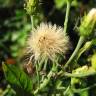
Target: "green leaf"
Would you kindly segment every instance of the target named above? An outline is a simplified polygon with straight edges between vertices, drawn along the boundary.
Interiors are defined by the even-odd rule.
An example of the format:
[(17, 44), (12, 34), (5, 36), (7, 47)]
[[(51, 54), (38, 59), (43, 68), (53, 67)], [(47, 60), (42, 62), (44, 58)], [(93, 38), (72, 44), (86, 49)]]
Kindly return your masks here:
[[(32, 80), (32, 79), (28, 77), (25, 73), (26, 72), (22, 72), (24, 71), (20, 69), (14, 65), (11, 65), (3, 64), (3, 68), (6, 80), (12, 85), (16, 87), (14, 88), (21, 89), (19, 91), (23, 90), (22, 91), (24, 95), (24, 91), (26, 93), (31, 93), (32, 91), (33, 86), (31, 85), (33, 85)], [(29, 95), (28, 94), (28, 96), (29, 96)]]

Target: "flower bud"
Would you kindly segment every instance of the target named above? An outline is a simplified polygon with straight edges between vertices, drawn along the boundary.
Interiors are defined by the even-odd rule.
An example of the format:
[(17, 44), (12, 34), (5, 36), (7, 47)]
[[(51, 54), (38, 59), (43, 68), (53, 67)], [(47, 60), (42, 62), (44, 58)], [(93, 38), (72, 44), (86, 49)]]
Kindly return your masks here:
[(26, 0), (26, 2), (24, 6), (26, 8), (24, 8), (27, 12), (27, 14), (32, 15), (36, 14), (36, 12), (38, 9), (38, 5), (39, 1), (37, 0)]
[(88, 36), (92, 34), (92, 31), (96, 23), (96, 9), (94, 8), (87, 14), (89, 15), (84, 16), (83, 22), (82, 20), (80, 27), (79, 28), (80, 35), (84, 36)]

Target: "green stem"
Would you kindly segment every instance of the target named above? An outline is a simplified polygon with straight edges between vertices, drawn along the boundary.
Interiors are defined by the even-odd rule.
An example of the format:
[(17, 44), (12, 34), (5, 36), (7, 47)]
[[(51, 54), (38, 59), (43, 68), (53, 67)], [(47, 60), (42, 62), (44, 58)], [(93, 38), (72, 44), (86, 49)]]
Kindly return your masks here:
[(38, 83), (38, 88), (40, 85), (40, 81), (39, 72), (38, 67), (39, 69), (38, 64), (36, 64), (36, 71)]
[[(47, 66), (47, 61), (46, 59), (44, 65), (43, 70), (46, 75), (46, 71), (45, 73)], [(42, 80), (40, 81), (43, 81), (45, 76), (44, 74), (42, 77)]]
[(65, 70), (74, 58), (78, 52), (85, 39), (84, 35), (83, 37), (82, 35), (79, 39), (78, 43), (74, 51), (69, 59), (65, 65), (62, 69), (58, 74), (59, 75), (63, 73), (63, 75)]
[(55, 89), (59, 90), (65, 90), (66, 88), (62, 86), (61, 86)]
[(43, 82), (44, 83), (41, 83), (39, 88), (37, 88), (34, 92), (34, 94), (37, 94), (39, 90), (43, 89), (48, 83), (50, 81), (50, 77), (51, 77), (53, 72), (51, 71), (50, 71), (47, 77)]
[(90, 86), (82, 89), (73, 89), (71, 90), (75, 93), (82, 93), (84, 91), (89, 90), (95, 87), (96, 87), (96, 84), (94, 84)]
[(65, 91), (64, 94), (64, 96), (66, 96), (68, 92), (70, 89), (70, 84)]
[(31, 19), (32, 31), (34, 27), (34, 16), (32, 15), (30, 17)]
[(38, 68), (39, 72), (42, 68), (43, 64), (46, 59), (44, 58), (40, 60), (41, 61), (37, 63), (39, 63), (39, 70)]
[(47, 60), (45, 60), (45, 63), (43, 69), (45, 71), (47, 67)]
[(34, 91), (34, 95), (35, 95), (41, 90), (49, 83), (50, 79), (51, 78), (53, 74), (56, 69), (55, 64), (53, 64), (53, 66), (49, 73), (48, 72), (47, 78), (44, 79), (43, 83), (41, 83), (39, 88), (38, 88)]
[(74, 74), (65, 72), (63, 75), (68, 77), (81, 78), (89, 76), (96, 75), (96, 72), (83, 73), (78, 74)]
[(65, 70), (74, 58), (78, 52), (85, 39), (84, 35), (83, 37), (82, 35), (79, 39), (78, 43), (74, 51), (71, 56), (67, 62), (64, 67)]
[(67, 4), (66, 13), (64, 25), (64, 32), (65, 34), (67, 30), (67, 26), (69, 14), (70, 10), (71, 4), (69, 0), (67, 0)]

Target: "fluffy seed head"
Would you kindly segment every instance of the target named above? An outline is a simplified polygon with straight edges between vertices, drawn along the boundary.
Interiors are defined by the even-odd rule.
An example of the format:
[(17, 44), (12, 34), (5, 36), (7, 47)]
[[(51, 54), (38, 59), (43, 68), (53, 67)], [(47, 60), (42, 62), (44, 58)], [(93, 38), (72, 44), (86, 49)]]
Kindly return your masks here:
[(31, 34), (28, 40), (28, 43), (27, 41), (29, 51), (27, 52), (31, 53), (32, 53), (32, 54), (36, 61), (37, 60), (43, 60), (41, 59), (45, 58), (49, 59), (53, 61), (58, 55), (58, 54), (62, 55), (65, 54), (69, 47), (69, 39), (67, 35), (63, 32), (63, 28), (60, 27), (54, 24), (53, 26), (51, 23), (46, 24), (48, 23), (41, 23), (39, 27), (38, 25), (38, 27), (33, 29)]

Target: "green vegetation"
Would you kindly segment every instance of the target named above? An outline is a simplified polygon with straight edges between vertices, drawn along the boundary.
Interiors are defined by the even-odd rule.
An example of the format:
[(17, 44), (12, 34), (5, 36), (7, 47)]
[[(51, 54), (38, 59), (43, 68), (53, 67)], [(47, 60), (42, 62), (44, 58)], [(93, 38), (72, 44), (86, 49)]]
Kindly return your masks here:
[(96, 0), (24, 0), (0, 0), (0, 96), (96, 96), (96, 7)]

